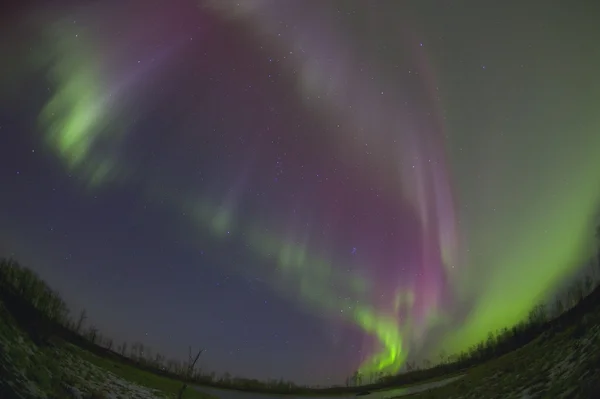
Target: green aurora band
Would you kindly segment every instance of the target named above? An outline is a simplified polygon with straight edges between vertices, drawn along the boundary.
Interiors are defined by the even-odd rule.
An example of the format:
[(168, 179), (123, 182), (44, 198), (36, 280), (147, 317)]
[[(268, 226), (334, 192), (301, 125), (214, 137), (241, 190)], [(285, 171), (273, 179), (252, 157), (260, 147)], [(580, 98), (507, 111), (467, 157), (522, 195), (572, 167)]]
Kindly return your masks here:
[[(114, 131), (123, 132), (126, 128), (122, 122), (123, 110), (117, 110), (121, 91), (108, 91), (114, 86), (100, 68), (105, 63), (91, 52), (95, 45), (86, 41), (81, 33), (76, 34), (66, 31), (54, 36), (54, 48), (49, 53), (49, 79), (55, 83), (54, 93), (40, 114), (39, 121), (48, 147), (60, 157), (69, 173), (78, 173), (94, 189), (123, 175), (123, 165), (110, 156), (101, 156), (96, 149), (106, 146), (116, 148), (122, 135), (115, 135)], [(296, 285), (300, 296), (306, 305), (316, 310), (326, 310), (331, 314), (343, 309), (342, 316), (376, 337), (382, 346), (382, 350), (364, 363), (361, 369), (365, 374), (375, 371), (398, 372), (408, 354), (407, 348), (403, 348), (402, 336), (395, 318), (379, 313), (374, 308), (359, 304), (359, 299), (341, 299), (329, 288), (331, 283), (348, 285), (349, 294), (365, 296), (367, 282), (357, 276), (351, 277), (335, 273), (331, 264), (325, 260), (311, 255), (306, 247), (292, 244), (279, 240), (276, 236), (261, 233), (259, 229), (236, 226), (234, 217), (229, 210), (217, 205), (209, 205), (207, 201), (197, 199), (192, 213), (200, 229), (210, 231), (216, 239), (225, 239), (227, 231), (246, 237), (251, 251), (267, 260), (273, 254), (277, 254), (277, 272)], [(181, 199), (174, 201), (172, 205), (183, 209), (186, 202)], [(291, 293), (275, 283), (272, 287), (282, 293)]]
[[(443, 348), (452, 353), (463, 350), (485, 338), (489, 332), (517, 323), (525, 317), (530, 308), (548, 295), (582, 265), (600, 193), (600, 162), (596, 152), (600, 145), (600, 114), (593, 114), (598, 102), (586, 109), (578, 109), (576, 105), (566, 106), (564, 111), (589, 115), (570, 126), (567, 135), (563, 121), (556, 119), (551, 127), (544, 127), (546, 138), (535, 143), (537, 149), (536, 162), (529, 161), (526, 148), (503, 170), (492, 170), (484, 179), (497, 182), (497, 187), (479, 196), (482, 203), (495, 204), (500, 196), (503, 203), (503, 213), (490, 216), (481, 206), (464, 216), (462, 226), (470, 251), (464, 258), (460, 270), (450, 275), (450, 285), (460, 300), (475, 304), (472, 310), (457, 326), (449, 321), (452, 317), (434, 309), (427, 324), (448, 324), (446, 338), (430, 352)], [(370, 296), (377, 288), (359, 274), (338, 273), (329, 257), (313, 253), (307, 244), (301, 246), (296, 239), (283, 239), (281, 232), (268, 233), (259, 222), (236, 217), (234, 210), (203, 198), (171, 198), (171, 206), (190, 212), (199, 230), (210, 233), (215, 240), (242, 239), (254, 255), (265, 260), (265, 265), (274, 264), (272, 288), (293, 299), (299, 298), (308, 309), (337, 315), (354, 324), (378, 340), (382, 349), (360, 366), (363, 373), (379, 372), (394, 373), (399, 371), (409, 355), (409, 345), (406, 338), (414, 323), (409, 319), (400, 324), (390, 309), (412, 304), (417, 293), (406, 289), (399, 290), (389, 309), (381, 310), (368, 304)], [(115, 84), (103, 58), (94, 52), (95, 44), (80, 31), (77, 38), (69, 28), (62, 27), (47, 29), (48, 39), (41, 44), (35, 63), (41, 60), (48, 66), (53, 95), (39, 114), (39, 124), (48, 147), (61, 159), (67, 172), (79, 174), (93, 189), (112, 183), (123, 177), (134, 178), (127, 167), (112, 155), (127, 132), (126, 115), (132, 102), (130, 92), (136, 90), (136, 83)], [(457, 186), (459, 204), (467, 202), (479, 183), (463, 179)], [(531, 117), (551, 120), (544, 110), (556, 104), (547, 99), (548, 104), (532, 107)], [(457, 174), (468, 174), (462, 160), (451, 154), (452, 170)], [(505, 154), (511, 151), (515, 143), (499, 142), (494, 154)], [(148, 186), (148, 193), (154, 197), (168, 195)], [(499, 195), (514, 186), (520, 196)], [(499, 155), (494, 155), (499, 165), (508, 162)], [(573, 145), (564, 145), (570, 134)]]

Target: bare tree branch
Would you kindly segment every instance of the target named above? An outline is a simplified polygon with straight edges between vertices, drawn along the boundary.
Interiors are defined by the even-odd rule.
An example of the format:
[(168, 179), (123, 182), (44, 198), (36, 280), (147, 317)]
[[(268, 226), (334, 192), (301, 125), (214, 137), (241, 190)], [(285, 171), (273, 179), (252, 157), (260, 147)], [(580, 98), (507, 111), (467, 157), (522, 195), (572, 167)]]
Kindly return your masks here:
[[(186, 380), (188, 380), (192, 375), (196, 364), (200, 356), (204, 351), (204, 349), (199, 349), (198, 353), (196, 354), (195, 358), (192, 358), (192, 349), (190, 345), (189, 349), (189, 353), (188, 357), (189, 359), (187, 372), (185, 376)], [(185, 382), (180, 390), (178, 395), (178, 399), (182, 399), (183, 397), (184, 392), (187, 387), (187, 382)]]

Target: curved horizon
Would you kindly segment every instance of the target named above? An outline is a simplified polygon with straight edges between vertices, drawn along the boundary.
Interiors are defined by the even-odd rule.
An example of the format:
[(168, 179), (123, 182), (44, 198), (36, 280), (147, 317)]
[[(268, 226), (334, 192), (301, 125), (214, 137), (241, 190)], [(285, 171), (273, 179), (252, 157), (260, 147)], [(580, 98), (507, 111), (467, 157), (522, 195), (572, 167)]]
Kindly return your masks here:
[[(351, 1), (324, 4), (266, 0), (182, 2), (168, 5), (138, 1), (56, 6), (24, 10), (5, 30), (20, 38), (22, 50), (8, 46), (7, 82), (2, 83), (16, 118), (8, 123), (4, 158), (8, 193), (2, 200), (4, 210), (3, 249), (27, 260), (76, 307), (85, 307), (111, 335), (127, 340), (147, 337), (153, 347), (174, 354), (197, 341), (208, 349), (205, 367), (265, 378), (281, 373), (305, 381), (340, 381), (352, 372), (395, 374), (409, 361), (436, 357), (439, 352), (457, 353), (485, 339), (488, 333), (520, 322), (536, 304), (548, 299), (582, 268), (591, 255), (592, 232), (600, 198), (599, 117), (594, 113), (600, 90), (592, 76), (600, 58), (592, 43), (580, 38), (594, 25), (586, 19), (573, 31), (570, 23), (586, 14), (583, 9), (564, 10), (557, 6), (537, 15), (538, 26), (506, 10), (489, 10), (471, 4), (471, 16), (454, 7), (412, 2), (369, 5)], [(565, 59), (580, 59), (581, 50), (555, 40), (560, 34), (588, 49), (588, 63), (550, 63), (559, 45)], [(511, 20), (513, 31), (485, 22)], [(494, 45), (484, 45), (471, 32), (483, 32)], [(513, 43), (525, 31), (530, 39)], [(553, 22), (556, 33), (543, 28)]]

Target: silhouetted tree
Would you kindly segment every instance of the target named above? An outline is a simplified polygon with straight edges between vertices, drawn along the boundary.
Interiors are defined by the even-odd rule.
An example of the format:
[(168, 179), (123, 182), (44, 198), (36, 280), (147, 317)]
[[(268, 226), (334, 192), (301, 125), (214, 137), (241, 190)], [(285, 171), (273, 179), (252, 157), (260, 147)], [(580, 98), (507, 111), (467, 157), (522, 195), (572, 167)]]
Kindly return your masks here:
[(547, 321), (547, 317), (546, 306), (543, 304), (537, 304), (530, 312), (528, 318), (531, 325), (536, 327), (541, 325)]
[(362, 373), (358, 370), (356, 370), (351, 377), (352, 384), (355, 386), (360, 386), (362, 383)]
[[(192, 357), (192, 349), (190, 345), (189, 350), (189, 356), (188, 367), (184, 376), (186, 380), (191, 378), (194, 372), (194, 368), (200, 356), (203, 352), (205, 350), (201, 349), (200, 348), (195, 357)], [(187, 383), (184, 383), (179, 392), (178, 397), (179, 399), (183, 399), (183, 394), (187, 387)]]
[(139, 343), (135, 342), (131, 345), (130, 352), (130, 358), (137, 359), (138, 355), (138, 344)]
[(595, 234), (597, 241), (597, 265), (599, 272), (600, 270), (600, 224), (596, 229), (596, 234)]
[(151, 363), (153, 361), (154, 355), (153, 357), (153, 352), (151, 347), (147, 346), (145, 349), (145, 353), (144, 358), (147, 362)]
[(568, 294), (570, 302), (570, 307), (574, 306), (582, 300), (584, 296), (584, 292), (583, 283), (579, 280), (575, 280), (571, 285), (569, 289), (569, 293)]
[(98, 330), (95, 326), (91, 325), (89, 329), (87, 335), (89, 341), (93, 344), (95, 343), (97, 338), (98, 338)]
[(231, 378), (231, 374), (229, 372), (225, 372), (222, 377), (222, 379), (223, 381), (228, 383), (229, 381), (230, 383)]
[[(466, 351), (449, 356), (443, 351), (439, 352), (440, 363), (432, 367), (429, 360), (422, 360), (423, 370), (419, 370), (414, 360), (407, 362), (405, 366), (406, 374), (391, 376), (386, 376), (381, 373), (367, 375), (368, 383), (411, 383), (466, 368), (516, 349), (530, 342), (546, 329), (553, 328), (554, 318), (558, 318), (565, 314), (568, 321), (573, 313), (570, 308), (588, 302), (583, 299), (592, 293), (595, 285), (593, 273), (600, 275), (600, 225), (595, 231), (598, 241), (598, 265), (591, 261), (588, 273), (572, 283), (562, 298), (558, 296), (549, 308), (541, 303), (533, 307), (524, 321), (488, 334), (486, 339), (473, 345)], [(58, 293), (54, 291), (32, 271), (21, 266), (12, 259), (0, 259), (0, 289), (19, 295), (41, 312), (56, 322), (68, 325), (68, 309)], [(143, 344), (138, 342), (131, 346), (130, 357), (137, 360), (144, 367), (154, 367), (168, 373), (176, 374), (185, 379), (231, 387), (244, 387), (248, 389), (268, 389), (279, 392), (290, 392), (295, 385), (282, 380), (259, 381), (255, 379), (233, 378), (227, 373), (217, 380), (215, 373), (203, 374), (201, 370), (193, 370), (201, 352), (192, 360), (190, 347), (189, 361), (170, 360), (166, 362), (163, 356), (158, 354), (153, 358), (150, 347), (145, 352)], [(91, 342), (105, 343), (110, 351), (112, 347), (112, 340), (103, 340), (95, 327), (91, 326), (85, 335)], [(87, 316), (84, 308), (76, 322), (71, 322), (71, 328), (79, 334), (83, 331)], [(362, 386), (363, 376), (357, 371), (346, 379), (346, 385)], [(127, 343), (125, 342), (117, 349), (124, 357), (127, 353)], [(180, 398), (188, 385), (184, 384), (180, 392)]]
[(554, 308), (554, 317), (557, 317), (561, 315), (565, 310), (565, 309), (564, 305), (562, 301), (558, 296), (555, 301)]
[(493, 332), (489, 331), (488, 336), (486, 342), (486, 350), (491, 354), (495, 353), (496, 339)]
[(170, 359), (169, 361), (168, 359), (166, 366), (167, 370), (171, 372), (175, 372), (177, 370), (178, 366), (178, 361), (174, 359)]
[(85, 322), (87, 318), (87, 313), (85, 309), (83, 309), (80, 313), (78, 320), (76, 324), (75, 331), (76, 333), (80, 333)]
[(445, 364), (447, 356), (446, 352), (443, 350), (441, 350), (439, 354), (440, 362), (440, 364)]
[(585, 295), (587, 295), (591, 293), (593, 289), (594, 283), (592, 276), (588, 274), (587, 273), (584, 279), (584, 283)]
[(163, 366), (164, 360), (164, 356), (159, 353), (156, 353), (156, 356), (154, 361), (156, 366), (156, 367), (160, 368)]

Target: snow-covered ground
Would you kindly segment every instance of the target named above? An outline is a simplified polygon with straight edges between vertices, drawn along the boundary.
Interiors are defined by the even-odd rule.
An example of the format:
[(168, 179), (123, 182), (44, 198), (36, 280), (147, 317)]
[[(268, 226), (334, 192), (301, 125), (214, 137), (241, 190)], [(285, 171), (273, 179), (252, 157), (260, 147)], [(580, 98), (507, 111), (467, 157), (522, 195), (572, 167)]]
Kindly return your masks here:
[[(415, 398), (442, 399), (527, 399), (531, 398), (568, 399), (579, 399), (600, 398), (600, 313), (586, 316), (579, 326), (573, 326), (561, 332), (547, 332), (528, 345), (518, 350), (469, 370), (466, 374), (438, 381), (390, 390), (376, 391), (362, 397), (366, 399), (411, 399)], [(293, 399), (293, 397), (210, 389), (198, 387), (202, 391), (226, 399)], [(350, 395), (330, 396), (329, 399), (352, 399)], [(315, 397), (312, 399), (327, 399), (327, 397)]]
[[(0, 318), (0, 398), (75, 398), (114, 399), (121, 398), (144, 399), (167, 398), (167, 394), (124, 380), (113, 373), (97, 366), (61, 347), (51, 346), (41, 349), (36, 346), (17, 329), (3, 318), (4, 314)], [(0, 302), (0, 313), (4, 310)]]
[[(386, 398), (441, 398), (448, 399), (471, 398), (475, 399), (490, 398), (588, 398), (600, 391), (600, 313), (585, 316), (580, 324), (559, 332), (547, 332), (527, 346), (469, 370), (467, 374), (452, 381), (447, 380), (389, 391), (374, 392), (366, 397)], [(0, 398), (86, 398), (93, 399), (134, 398), (171, 398), (175, 396), (128, 381), (108, 370), (88, 361), (80, 349), (65, 344), (37, 347), (14, 325), (0, 303)], [(262, 395), (237, 392), (239, 399), (257, 399)], [(204, 388), (197, 389), (213, 396), (229, 397), (222, 392), (207, 392)]]
[(600, 317), (587, 317), (579, 327), (572, 327), (560, 333), (546, 333), (525, 347), (470, 370), (465, 377), (446, 386), (410, 396), (416, 398), (475, 399), (488, 398), (550, 398), (554, 399), (567, 398), (585, 398), (600, 397)]

